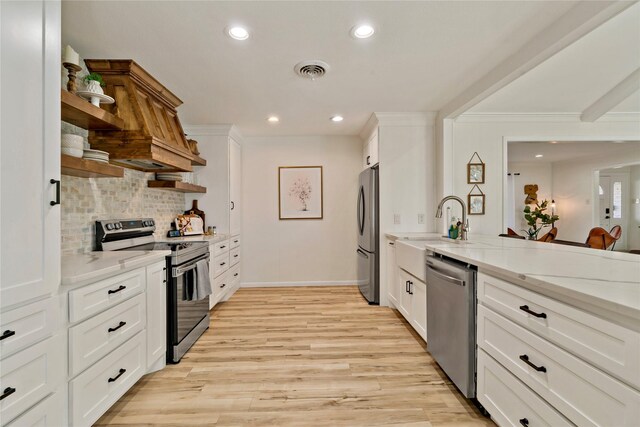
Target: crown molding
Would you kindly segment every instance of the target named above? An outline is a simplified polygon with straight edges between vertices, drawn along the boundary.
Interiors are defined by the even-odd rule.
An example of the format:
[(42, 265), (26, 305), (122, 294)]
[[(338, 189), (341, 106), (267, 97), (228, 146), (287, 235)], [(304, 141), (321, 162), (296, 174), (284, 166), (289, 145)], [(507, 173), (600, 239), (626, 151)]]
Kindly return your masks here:
[(453, 121), (457, 123), (474, 122), (562, 122), (587, 123), (614, 122), (636, 122), (640, 121), (640, 113), (618, 113), (612, 112), (604, 115), (595, 122), (583, 122), (581, 119), (581, 113), (464, 113)]
[(359, 134), (362, 139), (368, 139), (368, 138), (377, 126), (394, 126), (398, 127), (409, 126), (427, 126), (434, 125), (437, 114), (437, 112), (374, 112), (365, 124)]
[(239, 141), (242, 140), (242, 135), (236, 126), (232, 124), (213, 124), (211, 125), (187, 125), (183, 126), (183, 130), (189, 137), (194, 136), (202, 136), (206, 135), (221, 136), (229, 136)]

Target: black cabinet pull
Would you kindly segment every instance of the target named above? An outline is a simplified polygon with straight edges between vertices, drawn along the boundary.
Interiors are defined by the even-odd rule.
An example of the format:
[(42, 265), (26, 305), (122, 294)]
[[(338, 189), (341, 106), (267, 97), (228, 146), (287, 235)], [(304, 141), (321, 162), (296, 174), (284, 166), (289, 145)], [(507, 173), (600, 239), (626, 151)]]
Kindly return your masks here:
[(127, 286), (121, 285), (116, 289), (114, 290), (110, 290), (109, 289), (108, 294), (112, 294), (117, 293), (127, 288), (125, 287)]
[(542, 312), (543, 313), (537, 313), (529, 309), (528, 305), (523, 305), (519, 307), (520, 309), (521, 310), (526, 312), (538, 318), (547, 318), (547, 317), (546, 313)]
[(224, 262), (220, 263), (220, 266), (224, 266), (226, 263), (227, 262)]
[(61, 182), (60, 180), (50, 179), (50, 184), (55, 184), (56, 186), (56, 200), (54, 201), (50, 201), (50, 205), (52, 206), (59, 205), (61, 202)]
[(224, 246), (221, 246), (218, 248), (222, 249), (226, 248), (226, 245), (222, 245)]
[(15, 335), (15, 331), (9, 330), (5, 330), (0, 337), (0, 341), (1, 341), (14, 335)]
[(413, 282), (411, 281), (409, 281), (409, 294), (412, 295), (413, 295), (412, 286), (413, 286)]
[(236, 273), (235, 272), (234, 277), (236, 277), (240, 274), (238, 273)]
[(231, 201), (231, 210), (234, 210), (235, 209), (235, 205), (234, 201)]
[(519, 422), (522, 426), (527, 427), (529, 426), (529, 422), (527, 418), (523, 418), (519, 420)]
[(126, 325), (126, 322), (122, 321), (120, 321), (118, 325), (119, 326), (117, 326), (113, 328), (109, 328), (108, 331), (109, 332), (113, 332), (117, 330)]
[(367, 156), (366, 160), (366, 164), (369, 165), (370, 165), (370, 157), (372, 156), (368, 155), (370, 156)]
[(8, 387), (6, 388), (5, 388), (2, 394), (1, 396), (0, 394), (0, 400), (2, 400), (14, 393), (15, 393), (16, 389), (12, 387)]
[(409, 285), (409, 281), (406, 281), (405, 284), (405, 292), (408, 293), (409, 291), (408, 289)]
[(122, 368), (121, 368), (116, 376), (112, 378), (109, 378), (108, 381), (109, 383), (114, 382), (123, 375), (126, 371), (126, 369)]
[(234, 257), (235, 258), (239, 257), (239, 255), (237, 254), (235, 254)]
[(223, 283), (220, 287), (221, 288), (223, 288), (227, 285)]
[(239, 241), (238, 240), (234, 240), (234, 243), (238, 243)]
[(524, 361), (525, 363), (534, 369), (539, 372), (545, 372), (547, 371), (545, 367), (543, 366), (537, 366), (530, 361), (528, 356), (525, 354), (526, 355), (521, 355), (519, 356), (520, 360)]

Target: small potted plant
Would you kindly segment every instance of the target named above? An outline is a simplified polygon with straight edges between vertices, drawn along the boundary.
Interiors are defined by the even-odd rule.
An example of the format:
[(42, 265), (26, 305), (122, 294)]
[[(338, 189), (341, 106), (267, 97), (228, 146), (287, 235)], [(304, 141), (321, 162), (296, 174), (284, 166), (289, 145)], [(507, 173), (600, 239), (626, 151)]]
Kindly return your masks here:
[(524, 209), (524, 216), (529, 226), (529, 230), (521, 230), (527, 233), (529, 240), (537, 240), (539, 232), (543, 228), (553, 224), (560, 219), (558, 216), (554, 214), (550, 215), (543, 212), (547, 209), (548, 204), (548, 200), (544, 200), (540, 203), (537, 203), (532, 211), (531, 205), (526, 205)]
[(93, 72), (84, 77), (84, 82), (86, 86), (87, 91), (90, 92), (100, 94), (105, 94), (102, 88), (105, 84), (100, 74)]

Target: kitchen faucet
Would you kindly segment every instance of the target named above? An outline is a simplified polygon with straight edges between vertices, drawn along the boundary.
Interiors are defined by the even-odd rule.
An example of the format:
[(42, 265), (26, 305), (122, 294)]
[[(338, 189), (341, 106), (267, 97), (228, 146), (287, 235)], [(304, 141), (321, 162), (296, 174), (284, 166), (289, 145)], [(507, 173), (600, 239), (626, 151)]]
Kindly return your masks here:
[(450, 200), (454, 200), (460, 203), (462, 210), (462, 221), (460, 233), (460, 240), (467, 240), (467, 233), (469, 229), (468, 221), (466, 215), (466, 205), (464, 201), (460, 198), (454, 195), (450, 195), (443, 198), (438, 205), (436, 214), (436, 218), (442, 218), (442, 210), (444, 203)]

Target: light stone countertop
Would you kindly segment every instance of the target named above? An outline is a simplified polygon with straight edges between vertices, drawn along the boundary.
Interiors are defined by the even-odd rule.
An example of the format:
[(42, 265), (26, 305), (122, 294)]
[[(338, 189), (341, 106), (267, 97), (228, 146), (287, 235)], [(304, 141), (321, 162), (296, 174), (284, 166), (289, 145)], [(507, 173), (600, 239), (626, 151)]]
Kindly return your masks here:
[(207, 242), (211, 244), (223, 241), (229, 239), (231, 235), (225, 234), (217, 234), (215, 235), (198, 235), (178, 237), (172, 238), (168, 237), (156, 238), (157, 243), (158, 242)]
[(532, 241), (471, 234), (468, 241), (454, 241), (442, 237), (437, 233), (426, 234), (423, 241), (403, 239), (401, 232), (393, 235), (409, 244), (424, 247), (428, 250), (463, 261), (478, 267), (479, 271), (498, 276), (532, 290), (609, 317), (623, 316), (640, 331), (640, 256), (627, 253), (598, 250)]
[(62, 256), (61, 263), (61, 285), (74, 287), (90, 283), (128, 271), (139, 267), (143, 267), (165, 259), (171, 252), (167, 250), (158, 250), (156, 251), (99, 251), (80, 254), (68, 255)]

